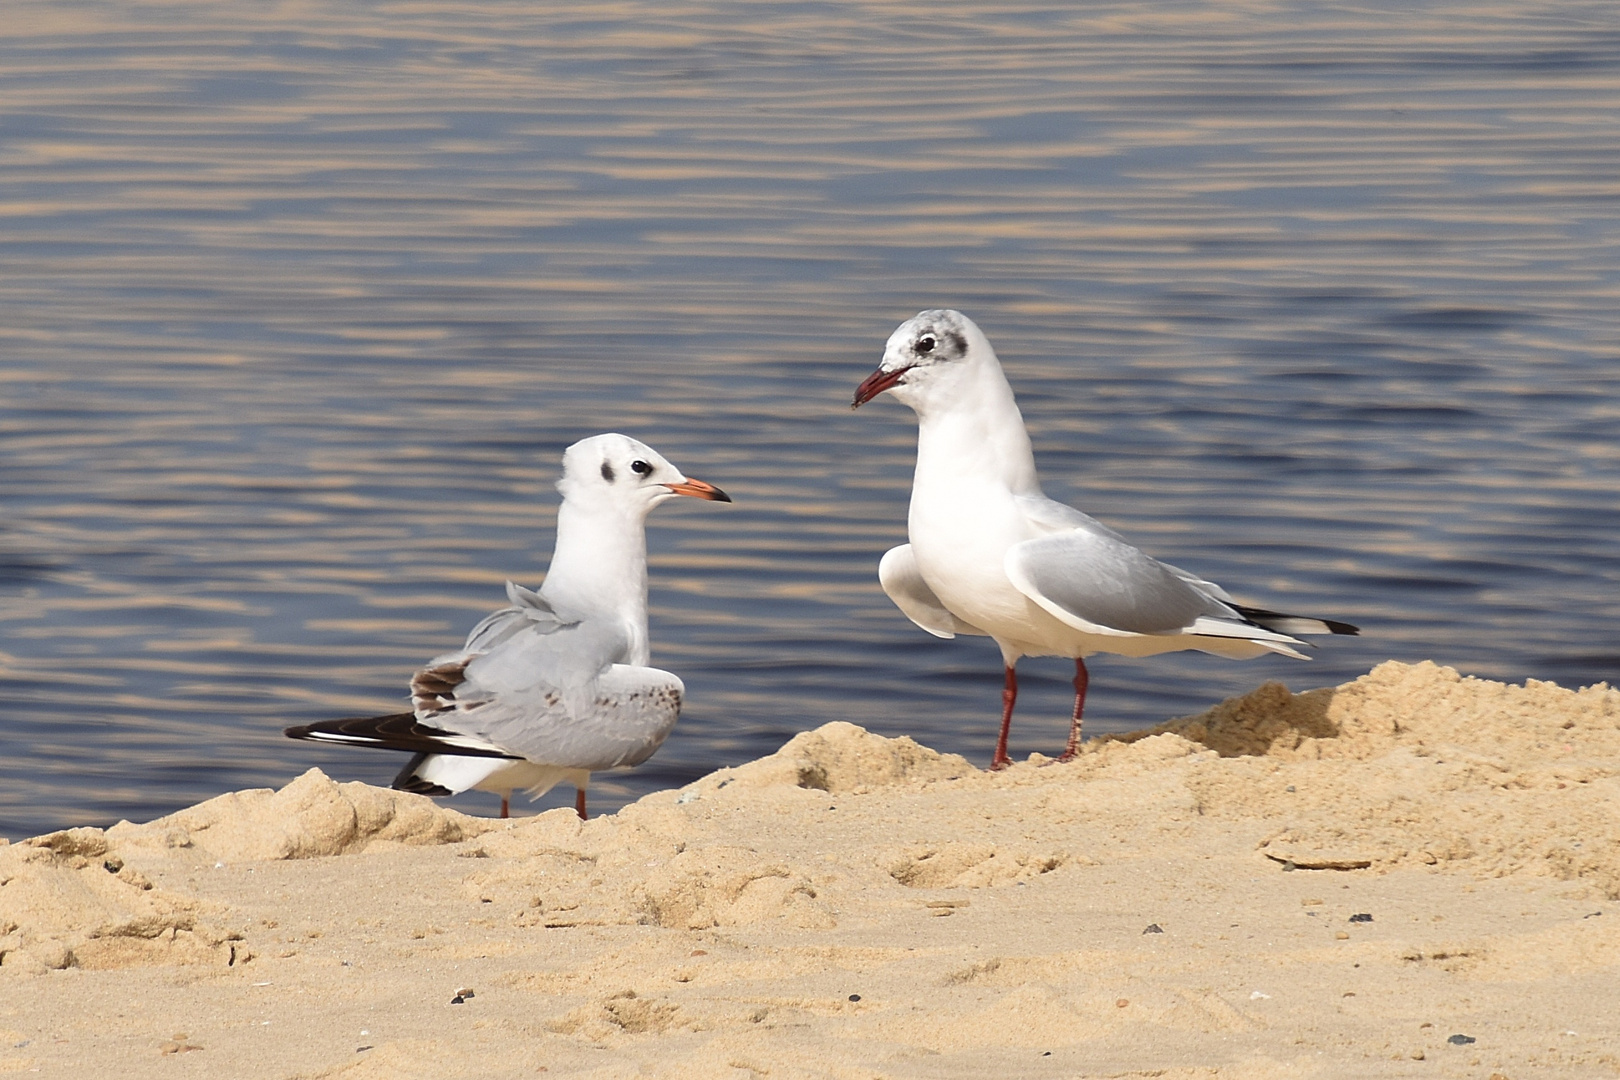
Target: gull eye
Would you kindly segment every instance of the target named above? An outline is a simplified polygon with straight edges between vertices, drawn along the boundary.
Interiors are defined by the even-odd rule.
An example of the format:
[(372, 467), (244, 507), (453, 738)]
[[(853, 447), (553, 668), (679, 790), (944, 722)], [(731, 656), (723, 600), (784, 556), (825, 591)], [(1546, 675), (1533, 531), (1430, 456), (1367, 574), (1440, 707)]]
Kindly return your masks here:
[(914, 352), (925, 355), (931, 353), (938, 343), (932, 335), (925, 335), (917, 340), (914, 346)]
[(652, 470), (651, 466), (646, 461), (638, 459), (632, 462), (630, 467), (633, 472), (640, 476), (647, 476)]

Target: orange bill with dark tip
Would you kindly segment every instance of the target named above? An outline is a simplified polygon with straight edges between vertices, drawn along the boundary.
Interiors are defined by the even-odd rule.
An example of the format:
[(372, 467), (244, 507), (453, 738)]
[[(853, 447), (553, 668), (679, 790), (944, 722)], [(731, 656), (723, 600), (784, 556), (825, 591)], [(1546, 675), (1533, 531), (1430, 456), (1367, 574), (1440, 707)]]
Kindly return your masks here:
[(906, 372), (911, 369), (907, 367), (892, 371), (876, 370), (857, 387), (851, 409), (856, 408), (899, 383)]
[(687, 477), (682, 482), (664, 485), (671, 491), (678, 495), (689, 496), (710, 501), (730, 502), (734, 501), (726, 493), (717, 487), (699, 479)]

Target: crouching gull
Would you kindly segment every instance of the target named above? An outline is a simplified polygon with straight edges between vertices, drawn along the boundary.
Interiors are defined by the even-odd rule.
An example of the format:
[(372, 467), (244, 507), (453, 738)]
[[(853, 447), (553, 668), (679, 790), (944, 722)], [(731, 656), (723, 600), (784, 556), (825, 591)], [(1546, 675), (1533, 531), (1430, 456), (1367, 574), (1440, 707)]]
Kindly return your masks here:
[(576, 809), (583, 820), (590, 772), (641, 764), (657, 750), (677, 721), (685, 686), (674, 674), (649, 666), (645, 521), (653, 507), (678, 495), (730, 503), (721, 489), (685, 475), (644, 443), (612, 432), (581, 440), (565, 451), (554, 555), (538, 592), (507, 582), (508, 603), (474, 627), (461, 650), (434, 658), (411, 679), (412, 711), (374, 717), (327, 721), (285, 729), (287, 737), (413, 752), (413, 757), (392, 783), (394, 788), (438, 797), (475, 789), (499, 794), (504, 819), (513, 790), (524, 789), (537, 798), (563, 779), (577, 787)]

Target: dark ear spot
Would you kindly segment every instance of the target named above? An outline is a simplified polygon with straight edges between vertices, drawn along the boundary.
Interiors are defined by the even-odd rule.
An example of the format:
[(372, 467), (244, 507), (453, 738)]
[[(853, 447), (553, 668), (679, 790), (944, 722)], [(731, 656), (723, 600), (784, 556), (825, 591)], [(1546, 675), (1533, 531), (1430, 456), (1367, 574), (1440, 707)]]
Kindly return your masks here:
[(605, 459), (601, 465), (601, 474), (604, 480), (611, 484), (615, 481), (615, 472), (610, 463)]
[(945, 332), (944, 337), (950, 348), (951, 355), (958, 358), (965, 355), (967, 348), (967, 343), (963, 335), (954, 331)]

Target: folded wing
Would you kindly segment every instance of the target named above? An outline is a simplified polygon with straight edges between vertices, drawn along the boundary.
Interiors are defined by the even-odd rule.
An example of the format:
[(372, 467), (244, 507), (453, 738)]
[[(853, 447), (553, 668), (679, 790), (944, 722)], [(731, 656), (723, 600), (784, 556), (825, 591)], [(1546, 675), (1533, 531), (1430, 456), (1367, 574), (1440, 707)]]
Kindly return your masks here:
[(677, 721), (685, 687), (675, 675), (654, 668), (622, 663), (632, 648), (628, 628), (615, 619), (575, 617), (554, 607), (536, 592), (508, 583), (510, 606), (494, 613), (475, 627), (462, 651), (437, 658), (417, 673), (411, 684), (417, 718), (533, 761), (591, 771), (637, 764), (653, 754)]
[(1291, 635), (1321, 633), (1356, 634), (1356, 628), (1346, 623), (1295, 616), (1239, 605), (1218, 585), (1146, 555), (1115, 532), (1074, 509), (1044, 498), (1019, 500), (1031, 525), (1047, 534), (1010, 547), (1003, 568), (1016, 588), (1059, 620), (1085, 632), (1103, 635), (1181, 635), (1242, 639), (1284, 655), (1307, 658), (1292, 646), (1305, 644)]
[(1016, 588), (1057, 618), (1083, 631), (1108, 635), (1189, 633), (1200, 618), (1232, 619), (1237, 614), (1223, 602), (1197, 588), (1166, 566), (1125, 542), (1107, 534), (1084, 529), (1073, 529), (1013, 545), (1007, 553), (1003, 567)]

